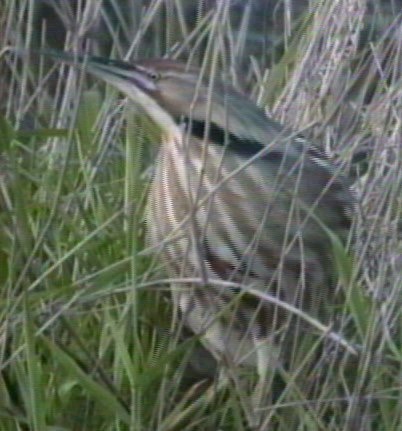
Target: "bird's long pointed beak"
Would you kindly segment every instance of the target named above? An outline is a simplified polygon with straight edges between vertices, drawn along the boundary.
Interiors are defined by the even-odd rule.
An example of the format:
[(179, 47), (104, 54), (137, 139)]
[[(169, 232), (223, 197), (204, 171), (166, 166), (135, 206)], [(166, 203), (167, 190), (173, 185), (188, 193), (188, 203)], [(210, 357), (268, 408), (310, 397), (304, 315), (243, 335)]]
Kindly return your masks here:
[(165, 131), (171, 135), (173, 133), (179, 136), (180, 132), (173, 118), (162, 108), (158, 105), (157, 98), (158, 90), (154, 81), (147, 70), (140, 65), (118, 60), (113, 60), (101, 57), (77, 55), (61, 51), (49, 50), (29, 50), (9, 49), (19, 55), (27, 55), (34, 54), (52, 58), (58, 61), (80, 68), (101, 79), (120, 91), (129, 98), (147, 114)]
[[(30, 50), (29, 53), (33, 53), (37, 55), (48, 57), (67, 64), (79, 67), (121, 90), (123, 85), (129, 84), (133, 87), (136, 87), (143, 92), (148, 93), (156, 90), (155, 83), (135, 64), (129, 63), (125, 61), (108, 59), (103, 57), (84, 55), (79, 55), (66, 52), (46, 49), (40, 50)], [(12, 50), (18, 54), (24, 54), (28, 52), (26, 50)]]

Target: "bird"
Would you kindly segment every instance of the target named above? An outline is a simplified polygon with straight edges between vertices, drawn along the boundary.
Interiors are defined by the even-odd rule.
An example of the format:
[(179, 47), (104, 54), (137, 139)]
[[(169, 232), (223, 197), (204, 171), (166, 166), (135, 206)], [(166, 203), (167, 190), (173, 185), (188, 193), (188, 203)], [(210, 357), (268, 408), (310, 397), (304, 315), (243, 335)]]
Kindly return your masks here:
[(350, 181), (319, 146), (274, 119), (226, 80), (208, 70), (176, 60), (160, 58), (130, 62), (100, 57), (44, 50), (40, 53), (81, 68), (112, 86), (133, 102), (160, 129), (160, 146), (150, 187), (146, 212), (147, 243), (164, 266), (170, 286), (172, 301), (186, 327), (200, 337), (205, 347), (218, 361), (236, 366), (267, 367), (274, 368), (284, 359), (280, 342), (283, 332), (297, 328), (297, 319), (290, 310), (297, 309), (324, 320), (329, 308), (335, 301), (336, 276), (331, 238), (334, 234), (345, 245), (350, 231), (354, 202)]

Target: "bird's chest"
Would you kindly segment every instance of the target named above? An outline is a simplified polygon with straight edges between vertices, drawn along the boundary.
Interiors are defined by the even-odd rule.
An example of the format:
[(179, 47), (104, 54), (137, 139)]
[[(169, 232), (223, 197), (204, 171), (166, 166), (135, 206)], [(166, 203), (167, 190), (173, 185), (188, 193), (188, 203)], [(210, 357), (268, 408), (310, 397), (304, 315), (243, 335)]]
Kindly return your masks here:
[[(244, 246), (252, 242), (258, 230), (264, 225), (283, 226), (283, 221), (286, 217), (286, 205), (280, 202), (281, 197), (275, 193), (274, 181), (269, 179), (270, 169), (262, 169), (260, 163), (247, 164), (247, 161), (215, 145), (206, 145), (201, 141), (193, 139), (189, 142), (165, 142), (158, 157), (148, 205), (148, 228), (150, 240), (154, 245), (170, 239), (174, 242), (183, 241), (183, 236), (196, 237), (202, 242), (205, 237), (212, 246), (216, 237), (227, 236), (234, 231)], [(270, 241), (279, 241), (281, 234), (279, 228), (275, 228), (270, 235)]]
[(164, 219), (171, 222), (171, 227), (181, 221), (187, 220), (192, 216), (199, 216), (208, 207), (213, 212), (223, 198), (233, 204), (244, 198), (241, 193), (240, 186), (235, 184), (239, 179), (235, 172), (239, 165), (238, 161), (232, 160), (222, 150), (213, 146), (206, 146), (198, 141), (186, 143), (176, 144), (169, 143), (162, 148), (156, 163), (156, 169), (149, 198), (150, 210), (150, 217), (159, 220)]

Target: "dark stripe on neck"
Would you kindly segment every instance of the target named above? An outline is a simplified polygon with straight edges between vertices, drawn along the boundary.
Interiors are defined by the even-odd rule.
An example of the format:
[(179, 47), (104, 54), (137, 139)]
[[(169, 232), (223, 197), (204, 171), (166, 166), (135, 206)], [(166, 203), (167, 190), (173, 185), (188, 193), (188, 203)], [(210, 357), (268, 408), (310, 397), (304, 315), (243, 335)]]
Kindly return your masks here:
[[(225, 147), (244, 157), (251, 157), (262, 151), (266, 147), (263, 145), (256, 140), (243, 138), (231, 133), (225, 132), (224, 129), (219, 126), (214, 122), (210, 122), (208, 132), (209, 130), (208, 140), (217, 145)], [(205, 121), (190, 119), (187, 117), (181, 118), (181, 123), (185, 125), (185, 128), (188, 133), (190, 126), (191, 128), (190, 134), (200, 139), (204, 139), (206, 129), (206, 125)], [(279, 151), (271, 151), (262, 155), (262, 158), (268, 160), (276, 162), (280, 162), (283, 157), (283, 153)]]

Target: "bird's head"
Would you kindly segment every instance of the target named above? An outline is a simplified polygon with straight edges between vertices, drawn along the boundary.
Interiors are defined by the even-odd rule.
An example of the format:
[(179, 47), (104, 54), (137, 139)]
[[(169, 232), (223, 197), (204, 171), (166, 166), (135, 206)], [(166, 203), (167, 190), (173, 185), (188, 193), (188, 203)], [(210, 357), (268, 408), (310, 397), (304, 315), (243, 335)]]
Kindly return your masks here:
[(200, 78), (200, 70), (195, 67), (190, 67), (182, 62), (164, 59), (141, 60), (135, 63), (92, 56), (75, 56), (68, 53), (49, 50), (44, 50), (39, 53), (85, 69), (89, 73), (103, 80), (120, 91), (142, 109), (162, 128), (170, 126), (171, 119), (175, 121), (183, 116), (188, 116), (192, 111), (197, 117), (206, 115), (207, 93), (208, 89), (206, 80)]
[[(255, 132), (265, 139), (267, 132), (267, 119), (262, 110), (258, 109), (251, 101), (218, 78), (213, 79), (209, 76), (203, 76), (199, 68), (177, 61), (165, 59), (159, 59), (141, 60), (134, 63), (91, 56), (76, 56), (64, 52), (52, 51), (40, 51), (40, 54), (54, 58), (63, 62), (81, 67), (93, 75), (108, 83), (119, 90), (141, 108), (164, 130), (170, 132), (177, 126), (177, 121), (184, 117), (203, 123), (210, 122), (223, 129), (229, 129), (239, 137), (250, 135), (249, 123), (253, 122)], [(254, 138), (259, 141), (259, 135)], [(261, 130), (257, 127), (261, 124)]]

